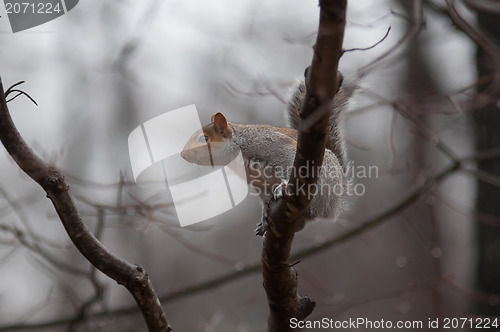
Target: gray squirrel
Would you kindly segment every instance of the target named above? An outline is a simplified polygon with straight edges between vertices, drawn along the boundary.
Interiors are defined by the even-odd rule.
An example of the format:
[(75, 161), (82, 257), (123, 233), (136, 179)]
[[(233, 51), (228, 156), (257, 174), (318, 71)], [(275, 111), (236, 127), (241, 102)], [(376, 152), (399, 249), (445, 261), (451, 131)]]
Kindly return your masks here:
[[(280, 128), (268, 125), (253, 124), (245, 125), (228, 122), (222, 113), (215, 113), (211, 119), (211, 123), (192, 135), (180, 155), (188, 162), (200, 165), (227, 165), (241, 152), (245, 163), (247, 181), (258, 193), (264, 205), (262, 221), (256, 231), (256, 235), (264, 235), (266, 228), (266, 208), (271, 200), (281, 196), (292, 172), (297, 145), (298, 127), (301, 121), (300, 112), (306, 92), (306, 83), (302, 79), (294, 85), (285, 115), (291, 128)], [(310, 194), (314, 196), (306, 213), (305, 220), (300, 222), (296, 231), (304, 227), (305, 222), (318, 218), (326, 218), (336, 221), (344, 207), (343, 198), (348, 183), (347, 176), (349, 165), (346, 145), (342, 128), (345, 113), (349, 100), (356, 90), (355, 83), (342, 85), (342, 76), (340, 75), (341, 86), (334, 99), (327, 133), (325, 154), (316, 188), (310, 188)]]

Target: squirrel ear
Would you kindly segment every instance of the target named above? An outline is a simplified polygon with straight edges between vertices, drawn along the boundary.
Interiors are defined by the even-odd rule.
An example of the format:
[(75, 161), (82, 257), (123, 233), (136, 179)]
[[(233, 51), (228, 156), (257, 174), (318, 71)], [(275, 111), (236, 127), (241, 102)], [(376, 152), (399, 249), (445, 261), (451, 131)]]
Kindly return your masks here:
[(217, 131), (222, 137), (229, 138), (231, 137), (231, 133), (226, 119), (223, 114), (219, 112), (219, 113), (214, 114), (211, 119), (211, 121)]

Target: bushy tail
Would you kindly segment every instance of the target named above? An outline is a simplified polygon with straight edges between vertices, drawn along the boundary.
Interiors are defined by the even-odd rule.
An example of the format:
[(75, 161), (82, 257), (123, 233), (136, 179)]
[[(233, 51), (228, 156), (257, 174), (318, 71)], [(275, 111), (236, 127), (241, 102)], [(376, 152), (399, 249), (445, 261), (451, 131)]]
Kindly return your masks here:
[[(326, 148), (331, 150), (336, 156), (341, 166), (345, 170), (347, 170), (348, 162), (348, 157), (346, 143), (343, 131), (343, 123), (349, 100), (355, 92), (357, 88), (357, 84), (354, 82), (343, 84), (334, 99), (334, 103), (327, 132), (326, 144)], [(286, 116), (289, 126), (298, 130), (298, 126), (301, 120), (300, 115), (300, 111), (306, 92), (305, 82), (302, 80), (298, 80), (292, 89), (292, 95), (288, 104)]]

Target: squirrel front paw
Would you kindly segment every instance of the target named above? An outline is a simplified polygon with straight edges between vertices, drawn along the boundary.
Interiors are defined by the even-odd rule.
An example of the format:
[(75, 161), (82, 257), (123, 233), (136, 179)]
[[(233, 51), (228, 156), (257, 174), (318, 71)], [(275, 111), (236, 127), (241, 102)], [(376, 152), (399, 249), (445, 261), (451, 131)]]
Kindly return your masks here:
[(267, 223), (264, 217), (264, 215), (261, 220), (262, 221), (257, 224), (257, 228), (255, 230), (255, 234), (258, 236), (264, 236), (267, 230)]
[(269, 212), (271, 205), (275, 203), (284, 196), (285, 192), (288, 182), (287, 180), (282, 180), (282, 182), (273, 190), (273, 194), (270, 199), (264, 202), (263, 207), (261, 222), (259, 222), (255, 231), (255, 234), (259, 236), (264, 236), (269, 227), (267, 220)]
[(288, 180), (284, 180), (284, 178), (279, 185), (274, 189), (273, 193), (273, 197), (275, 201), (284, 196), (286, 189), (286, 188), (288, 184)]
[(268, 202), (264, 202), (263, 205), (261, 220), (257, 225), (257, 227), (255, 230), (255, 234), (258, 236), (264, 236), (268, 228), (267, 220), (269, 205), (269, 200)]

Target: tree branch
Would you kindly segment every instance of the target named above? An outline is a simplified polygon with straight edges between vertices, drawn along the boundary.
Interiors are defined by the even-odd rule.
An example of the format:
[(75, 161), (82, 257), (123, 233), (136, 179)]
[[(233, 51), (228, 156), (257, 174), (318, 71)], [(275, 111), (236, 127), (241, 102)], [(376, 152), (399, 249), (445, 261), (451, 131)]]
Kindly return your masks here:
[(262, 259), (262, 269), (264, 284), (268, 299), (270, 310), (270, 316), (268, 322), (268, 331), (292, 331), (290, 324), (290, 318), (296, 318), (302, 320), (310, 314), (316, 304), (306, 296), (302, 296), (297, 293), (297, 275), (290, 263), (290, 253), (294, 235), (298, 225), (304, 217), (312, 198), (308, 191), (303, 191), (299, 188), (310, 188), (318, 181), (318, 174), (324, 158), (326, 132), (331, 112), (324, 112), (323, 109), (330, 109), (335, 95), (339, 88), (338, 65), (342, 52), (347, 0), (320, 0), (320, 23), (312, 63), (307, 75), (306, 81), (307, 91), (301, 114), (302, 120), (316, 118), (309, 126), (299, 126), (297, 152), (295, 157), (294, 166), (296, 170), (308, 170), (304, 173), (294, 171), (287, 185), (287, 192), (282, 199), (270, 207), (267, 221), (268, 227), (263, 246)]
[(146, 271), (140, 266), (131, 264), (110, 253), (93, 235), (83, 222), (77, 210), (69, 193), (69, 188), (65, 182), (64, 178), (58, 169), (47, 164), (36, 155), (26, 143), (16, 128), (9, 113), (2, 83), (0, 78), (0, 139), (7, 151), (21, 169), (44, 189), (52, 202), (61, 221), (72, 242), (91, 264), (118, 283), (126, 287), (133, 296), (145, 319), (149, 330), (157, 332), (166, 331), (171, 331), (160, 303), (155, 293)]

